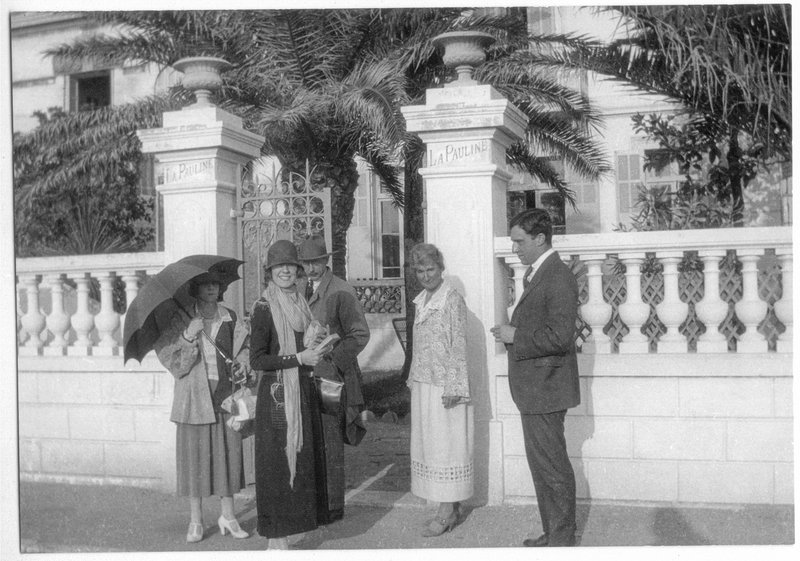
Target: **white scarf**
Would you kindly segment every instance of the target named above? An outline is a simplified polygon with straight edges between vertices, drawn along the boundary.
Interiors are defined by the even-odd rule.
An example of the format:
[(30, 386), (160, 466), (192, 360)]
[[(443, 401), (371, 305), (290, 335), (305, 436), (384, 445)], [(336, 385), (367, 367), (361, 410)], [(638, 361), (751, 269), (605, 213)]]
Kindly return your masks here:
[[(286, 355), (296, 354), (297, 350), (295, 332), (304, 333), (312, 318), (311, 312), (305, 299), (298, 296), (296, 292), (291, 294), (284, 291), (270, 281), (263, 294), (269, 305), (278, 336), (281, 354)], [(290, 471), (290, 487), (293, 487), (293, 483), (296, 472), (296, 459), (303, 446), (302, 422), (300, 398), (299, 368), (288, 368), (279, 371), (278, 378), (284, 385), (285, 414), (287, 422), (286, 445), (285, 450)]]

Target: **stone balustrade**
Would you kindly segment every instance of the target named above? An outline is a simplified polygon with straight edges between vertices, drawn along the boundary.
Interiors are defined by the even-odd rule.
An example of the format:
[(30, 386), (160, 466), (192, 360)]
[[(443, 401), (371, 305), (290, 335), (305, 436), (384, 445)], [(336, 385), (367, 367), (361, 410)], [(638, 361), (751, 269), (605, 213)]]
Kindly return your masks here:
[(121, 334), (126, 303), (132, 301), (146, 277), (159, 271), (164, 265), (164, 255), (158, 252), (50, 257), (22, 258), (16, 259), (16, 272), (18, 296), (18, 328), (19, 354), (23, 356), (115, 356), (120, 354)]
[[(660, 353), (713, 353), (733, 351), (742, 353), (791, 352), (792, 326), (792, 227), (736, 229), (594, 234), (554, 236), (553, 246), (576, 273), (581, 289), (580, 321), (577, 342), (583, 353), (605, 354)], [(496, 238), (495, 253), (511, 270), (509, 316), (522, 290), (522, 281), (526, 268), (512, 252), (510, 238)]]

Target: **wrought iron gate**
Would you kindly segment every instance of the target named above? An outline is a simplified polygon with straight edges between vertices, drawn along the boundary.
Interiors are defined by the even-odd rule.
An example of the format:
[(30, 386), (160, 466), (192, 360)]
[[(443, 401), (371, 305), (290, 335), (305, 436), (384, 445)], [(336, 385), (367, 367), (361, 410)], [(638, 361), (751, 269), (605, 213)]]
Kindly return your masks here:
[(297, 244), (311, 234), (324, 235), (327, 247), (331, 248), (330, 190), (324, 188), (323, 184), (312, 185), (310, 179), (312, 171), (307, 161), (305, 175), (292, 172), (283, 173), (273, 161), (262, 159), (253, 162), (247, 179), (242, 181), (238, 194), (237, 209), (238, 223), (241, 240), (242, 258), (245, 262), (243, 269), (243, 310), (249, 311), (253, 302), (257, 300), (266, 283), (264, 268), (268, 247), (277, 240), (287, 239)]

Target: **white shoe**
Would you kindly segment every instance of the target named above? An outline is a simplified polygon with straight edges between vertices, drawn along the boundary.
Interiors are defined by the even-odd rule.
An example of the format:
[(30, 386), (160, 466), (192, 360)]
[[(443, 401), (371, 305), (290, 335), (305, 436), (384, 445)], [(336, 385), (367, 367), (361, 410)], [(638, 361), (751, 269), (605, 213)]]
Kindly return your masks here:
[(186, 537), (186, 541), (190, 543), (198, 542), (203, 539), (203, 527), (202, 523), (190, 522), (187, 533)]
[(237, 520), (235, 518), (230, 520), (221, 515), (218, 519), (218, 524), (220, 532), (223, 537), (229, 531), (234, 538), (241, 539), (248, 538), (249, 534), (240, 527)]

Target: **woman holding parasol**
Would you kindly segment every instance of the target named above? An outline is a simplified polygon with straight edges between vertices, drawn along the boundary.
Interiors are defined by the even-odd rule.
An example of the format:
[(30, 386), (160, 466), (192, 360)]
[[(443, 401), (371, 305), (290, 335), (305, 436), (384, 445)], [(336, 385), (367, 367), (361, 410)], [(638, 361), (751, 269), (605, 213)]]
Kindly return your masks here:
[(222, 400), (231, 395), (233, 382), (245, 378), (250, 364), (246, 345), (247, 329), (237, 319), (235, 312), (219, 303), (230, 278), (215, 272), (208, 272), (189, 280), (188, 291), (195, 304), (188, 306), (177, 305), (166, 329), (162, 331), (154, 346), (161, 363), (176, 379), (170, 420), (177, 424), (176, 448), (177, 494), (190, 497), (190, 522), (186, 538), (187, 542), (197, 542), (203, 539), (202, 499), (213, 495), (221, 497), (221, 514), (217, 521), (222, 536), (229, 532), (236, 538), (248, 538), (248, 533), (241, 529), (235, 517), (233, 495), (245, 486), (241, 435), (226, 424), (230, 416), (221, 406)]

